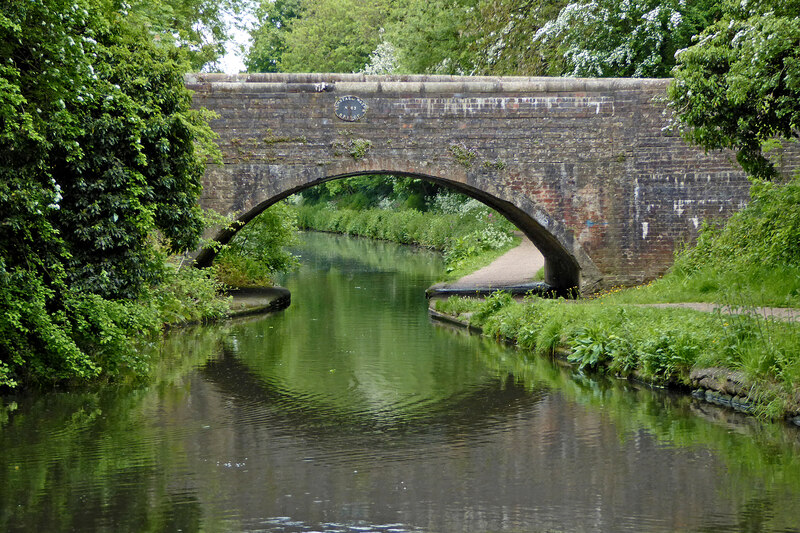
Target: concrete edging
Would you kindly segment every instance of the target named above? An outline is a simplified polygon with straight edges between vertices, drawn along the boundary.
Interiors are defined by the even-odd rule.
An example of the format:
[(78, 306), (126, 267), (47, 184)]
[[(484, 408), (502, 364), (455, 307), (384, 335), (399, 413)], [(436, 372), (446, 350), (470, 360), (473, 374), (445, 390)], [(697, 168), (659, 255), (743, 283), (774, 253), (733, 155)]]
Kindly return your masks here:
[(276, 287), (264, 287), (232, 288), (228, 290), (228, 294), (233, 298), (232, 311), (228, 318), (234, 318), (266, 313), (283, 310), (289, 307), (291, 303), (291, 293), (287, 288), (275, 286)]

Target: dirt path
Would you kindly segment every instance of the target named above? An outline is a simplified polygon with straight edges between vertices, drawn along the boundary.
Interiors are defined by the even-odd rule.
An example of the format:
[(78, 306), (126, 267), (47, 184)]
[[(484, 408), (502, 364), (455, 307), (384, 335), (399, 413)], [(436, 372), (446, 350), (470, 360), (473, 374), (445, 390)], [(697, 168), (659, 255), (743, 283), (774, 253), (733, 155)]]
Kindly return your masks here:
[[(434, 285), (436, 289), (442, 291), (464, 291), (494, 289), (522, 286), (531, 282), (537, 271), (544, 266), (544, 258), (527, 237), (520, 234), (522, 241), (520, 245), (503, 255), (487, 266), (454, 282)], [(765, 318), (796, 322), (800, 322), (800, 309), (764, 307), (752, 307), (740, 309), (713, 303), (685, 303), (641, 304), (646, 306), (663, 308), (676, 307), (685, 308), (708, 312), (713, 312), (717, 310), (725, 314), (754, 314)]]
[(724, 314), (741, 314), (756, 315), (766, 319), (775, 319), (787, 321), (800, 322), (800, 309), (792, 308), (756, 307), (743, 307), (741, 308), (712, 303), (707, 303), (687, 302), (685, 303), (642, 304), (642, 306), (664, 308), (677, 307), (690, 309), (707, 312), (713, 312), (718, 310)]
[(481, 288), (499, 288), (522, 285), (531, 282), (539, 269), (544, 266), (544, 259), (539, 251), (528, 238), (520, 234), (522, 241), (520, 245), (510, 250), (490, 264), (454, 282), (450, 282), (439, 286), (453, 290), (465, 290)]

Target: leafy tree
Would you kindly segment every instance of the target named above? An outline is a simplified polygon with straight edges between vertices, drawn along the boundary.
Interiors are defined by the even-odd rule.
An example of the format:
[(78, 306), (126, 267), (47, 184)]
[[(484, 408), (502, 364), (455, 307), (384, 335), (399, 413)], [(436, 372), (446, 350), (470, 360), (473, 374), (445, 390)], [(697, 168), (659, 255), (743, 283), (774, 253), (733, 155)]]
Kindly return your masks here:
[(533, 37), (548, 22), (556, 18), (563, 7), (567, 4), (567, 0), (481, 0), (475, 13), (469, 23), (468, 33), (474, 58), (476, 74), (493, 75), (515, 75), (544, 76), (550, 71), (549, 64), (556, 55), (557, 42), (533, 42)]
[(399, 67), (397, 53), (397, 48), (390, 42), (383, 40), (370, 55), (367, 63), (363, 69), (364, 73), (370, 75), (382, 75), (393, 74), (397, 72)]
[(165, 275), (163, 256), (154, 245), (158, 234), (169, 251), (187, 250), (196, 245), (202, 226), (197, 200), (203, 168), (203, 153), (197, 151), (197, 141), (208, 147), (211, 134), (201, 114), (190, 109), (190, 96), (183, 83), (184, 64), (178, 49), (153, 43), (150, 32), (125, 24), (122, 14), (100, 0), (0, 0), (0, 105), (0, 386), (13, 386), (20, 382), (55, 382), (115, 374), (120, 368), (140, 365), (127, 347), (131, 333), (153, 325), (153, 317), (139, 312), (132, 301)]
[(299, 18), (303, 15), (303, 0), (262, 0), (256, 12), (257, 26), (251, 31), (252, 43), (248, 51), (245, 64), (249, 72), (278, 72), (282, 55), (287, 50), (286, 37), (291, 30), (292, 21)]
[(555, 19), (549, 21), (533, 35), (534, 46), (543, 46), (546, 51), (547, 72), (551, 75), (561, 75), (595, 77), (667, 77), (675, 63), (674, 57), (675, 51), (689, 44), (693, 35), (700, 31), (719, 14), (714, 1), (685, 2), (681, 0), (633, 0), (622, 2), (611, 0), (572, 2), (562, 8)]
[(370, 55), (381, 41), (380, 29), (387, 22), (390, 11), (388, 0), (318, 0), (304, 3), (303, 17), (292, 19), (285, 35), (285, 50), (280, 54), (279, 69), (288, 72), (355, 72), (361, 70), (368, 61)]
[(387, 29), (387, 40), (398, 48), (399, 71), (407, 73), (471, 74), (474, 63), (470, 49), (471, 38), (466, 31), (476, 13), (477, 0), (408, 0), (407, 4), (396, 10), (394, 20)]
[(125, 24), (129, 26), (138, 26), (147, 30), (156, 41), (180, 48), (189, 60), (194, 71), (213, 65), (225, 53), (226, 43), (230, 38), (228, 20), (233, 20), (250, 6), (250, 0), (112, 0), (112, 8), (125, 15)]
[(696, 44), (680, 52), (670, 95), (685, 136), (688, 140), (708, 149), (729, 148), (737, 151), (737, 159), (746, 172), (758, 178), (773, 179), (778, 174), (763, 150), (777, 139), (798, 139), (800, 135), (800, 0), (758, 0), (725, 4), (725, 16), (704, 31)]
[(272, 206), (257, 216), (239, 231), (221, 252), (215, 262), (220, 280), (228, 286), (239, 287), (272, 285), (272, 274), (293, 268), (298, 264), (297, 258), (284, 248), (297, 242), (297, 226), (294, 211), (286, 204), (282, 202)]

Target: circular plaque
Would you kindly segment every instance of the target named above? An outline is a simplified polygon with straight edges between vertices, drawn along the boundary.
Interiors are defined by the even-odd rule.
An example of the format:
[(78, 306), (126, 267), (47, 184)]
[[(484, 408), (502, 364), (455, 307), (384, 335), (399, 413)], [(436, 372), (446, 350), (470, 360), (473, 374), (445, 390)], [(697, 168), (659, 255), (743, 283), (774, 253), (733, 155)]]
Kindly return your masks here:
[(335, 103), (335, 114), (341, 120), (353, 122), (358, 120), (365, 116), (367, 109), (367, 105), (362, 99), (357, 96), (351, 96), (349, 95), (338, 98)]

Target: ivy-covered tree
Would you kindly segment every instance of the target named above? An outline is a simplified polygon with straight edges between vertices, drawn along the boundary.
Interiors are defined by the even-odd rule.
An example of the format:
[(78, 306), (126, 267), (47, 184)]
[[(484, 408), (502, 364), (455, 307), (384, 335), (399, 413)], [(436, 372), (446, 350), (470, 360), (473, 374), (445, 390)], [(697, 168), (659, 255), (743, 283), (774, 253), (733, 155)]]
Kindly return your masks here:
[(103, 0), (0, 0), (0, 177), (0, 386), (87, 378), (103, 372), (112, 376), (119, 367), (135, 363), (112, 358), (111, 353), (127, 343), (127, 335), (144, 325), (145, 318), (137, 315), (131, 302), (163, 275), (163, 256), (154, 245), (159, 238), (170, 251), (183, 251), (194, 247), (202, 229), (200, 209), (197, 205), (204, 160), (197, 144), (208, 146), (211, 134), (201, 114), (190, 109), (190, 96), (183, 83), (184, 62), (178, 48), (154, 42), (150, 32), (125, 22), (124, 15)]
[(726, 3), (724, 16), (701, 34), (697, 43), (678, 54), (679, 63), (674, 72), (675, 80), (670, 89), (670, 95), (685, 136), (688, 140), (707, 149), (728, 148), (735, 150), (740, 164), (751, 176), (773, 180), (778, 173), (765, 154), (765, 148), (773, 146), (780, 139), (797, 141), (800, 136), (800, 0), (753, 0)]

